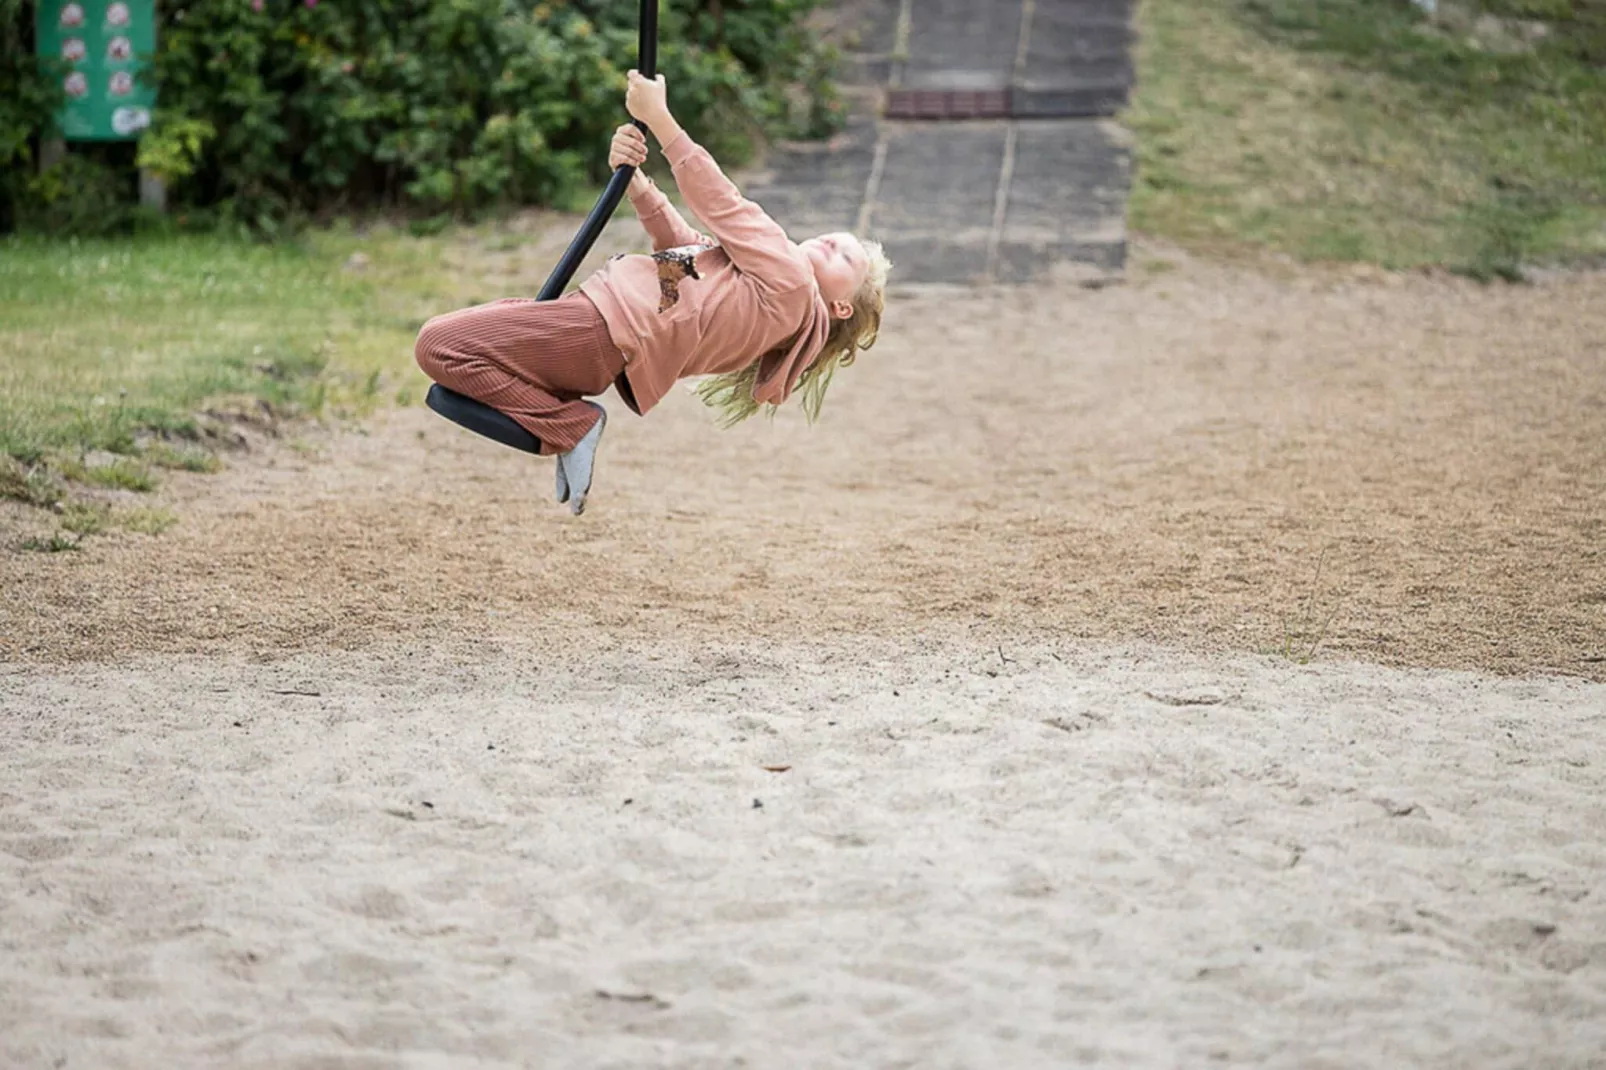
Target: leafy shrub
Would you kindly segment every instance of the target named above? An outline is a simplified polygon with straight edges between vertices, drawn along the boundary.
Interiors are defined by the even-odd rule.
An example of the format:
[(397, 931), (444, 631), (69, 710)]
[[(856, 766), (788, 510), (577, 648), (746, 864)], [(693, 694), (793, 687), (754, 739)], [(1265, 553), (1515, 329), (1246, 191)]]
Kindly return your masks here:
[[(160, 25), (153, 73), (160, 95), (155, 125), (142, 141), (138, 162), (168, 179), (171, 202), (270, 232), (306, 215), (400, 207), (421, 216), (462, 215), (508, 204), (565, 204), (594, 189), (605, 163), (607, 134), (622, 118), (623, 73), (636, 61), (637, 0), (173, 0), (158, 6)], [(831, 56), (804, 24), (818, 0), (680, 0), (661, 5), (659, 68), (673, 84), (672, 100), (687, 126), (717, 153), (741, 155), (754, 128), (791, 136), (824, 133), (837, 122), (838, 109), (829, 87)], [(38, 131), (40, 107), (21, 113), (0, 112), (0, 155), (19, 130)], [(78, 217), (59, 208), (51, 215), (24, 189), (23, 202), (45, 228), (74, 229)], [(20, 0), (0, 0), (9, 31), (21, 32)]]
[(16, 178), (20, 214), (27, 229), (45, 232), (86, 236), (103, 236), (126, 229), (133, 217), (132, 200), (135, 188), (130, 171), (104, 161), (104, 147), (96, 146), (97, 151), (84, 154), (70, 154), (58, 164), (42, 172), (26, 171)]
[(0, 0), (0, 233), (14, 226), (14, 206), (22, 196), (28, 179), (35, 172), (34, 139), (44, 129), (61, 98), (53, 64), (41, 65), (34, 53), (34, 0)]

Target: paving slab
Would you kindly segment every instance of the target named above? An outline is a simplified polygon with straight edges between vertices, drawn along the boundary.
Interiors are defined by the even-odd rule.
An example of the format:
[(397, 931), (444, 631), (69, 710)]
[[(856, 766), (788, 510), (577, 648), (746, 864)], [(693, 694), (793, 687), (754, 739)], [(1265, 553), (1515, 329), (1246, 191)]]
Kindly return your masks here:
[(876, 158), (880, 126), (872, 115), (855, 115), (844, 132), (824, 143), (777, 146), (769, 153), (762, 168), (744, 179), (744, 192), (760, 203), (796, 237), (858, 228), (865, 196)]
[(1133, 0), (1033, 0), (1033, 26), (1044, 26), (1059, 23), (1072, 23), (1084, 26), (1127, 26), (1131, 24)]
[(885, 240), (905, 236), (950, 236), (956, 240), (986, 242), (992, 226), (1007, 134), (1005, 123), (909, 124), (883, 124), (886, 157), (880, 182), (870, 215), (872, 236)]
[(991, 275), (1002, 282), (1023, 282), (1046, 274), (1056, 263), (1071, 262), (1086, 265), (1089, 280), (1112, 277), (1124, 270), (1126, 245), (1125, 204), (1130, 181), (1130, 157), (1123, 136), (1111, 122), (1095, 120), (1059, 120), (1016, 124), (1015, 153), (1005, 211)]
[(1120, 239), (1131, 164), (1123, 139), (1114, 126), (1104, 121), (1058, 120), (1016, 124), (1016, 150), (1002, 233), (1007, 241), (1026, 241), (1036, 234), (1053, 235), (1056, 240), (1080, 241)]
[(998, 183), (1003, 167), (1008, 136), (1007, 123), (962, 124), (884, 124), (885, 159), (881, 179), (869, 216), (868, 236), (882, 242), (898, 268), (898, 278), (905, 282), (936, 283), (972, 283), (985, 277), (996, 208)]
[(978, 3), (973, 0), (919, 0), (911, 6), (907, 60), (898, 85), (905, 88), (1004, 89), (1012, 84), (1019, 46), (1024, 5), (1018, 0), (1012, 3)]
[(853, 51), (875, 54), (891, 54), (895, 48), (901, 5), (900, 0), (850, 0), (850, 2), (836, 5), (851, 22), (844, 35), (844, 45)]
[(1021, 65), (1015, 76), (1014, 115), (1023, 118), (1058, 116), (1112, 116), (1126, 106), (1133, 81), (1131, 9), (1129, 0), (1035, 0)]
[(1011, 94), (1010, 116), (1020, 119), (1098, 118), (1117, 115), (1125, 106), (1129, 98), (1129, 88), (1114, 78), (1094, 76), (1086, 79), (1061, 79), (1061, 84), (1044, 87), (1018, 87)]
[(837, 44), (842, 53), (844, 81), (852, 84), (881, 86), (887, 84), (892, 70), (901, 5), (899, 0), (849, 0), (834, 6)]

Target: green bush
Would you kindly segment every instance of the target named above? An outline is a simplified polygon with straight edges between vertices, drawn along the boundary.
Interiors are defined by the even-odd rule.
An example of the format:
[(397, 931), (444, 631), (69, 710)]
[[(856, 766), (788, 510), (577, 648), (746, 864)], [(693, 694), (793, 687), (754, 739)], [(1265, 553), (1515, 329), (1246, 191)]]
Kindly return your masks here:
[(22, 214), (28, 229), (50, 233), (80, 236), (106, 236), (126, 229), (134, 215), (132, 203), (135, 189), (130, 173), (89, 154), (72, 154), (44, 172), (23, 172), (18, 181)]
[[(310, 215), (399, 208), (422, 216), (459, 215), (510, 204), (568, 204), (593, 191), (604, 167), (608, 132), (622, 120), (623, 72), (635, 64), (637, 0), (171, 0), (159, 6), (160, 27), (153, 73), (160, 93), (156, 124), (141, 143), (139, 162), (169, 180), (171, 203), (183, 214), (208, 213), (267, 232)], [(818, 0), (691, 0), (661, 4), (660, 69), (673, 85), (672, 100), (687, 126), (716, 152), (741, 155), (755, 127), (790, 136), (825, 133), (836, 124), (838, 108), (829, 88), (830, 56), (804, 26)], [(31, 85), (31, 109), (0, 111), (0, 152), (39, 130), (39, 91), (22, 63), (12, 81)], [(8, 192), (37, 229), (73, 230), (75, 216), (27, 185)], [(25, 17), (18, 0), (0, 0), (8, 32), (19, 34)]]
[(35, 171), (34, 141), (61, 100), (53, 65), (42, 66), (34, 54), (34, 0), (0, 0), (0, 234), (14, 226), (15, 205), (22, 199), (28, 180)]

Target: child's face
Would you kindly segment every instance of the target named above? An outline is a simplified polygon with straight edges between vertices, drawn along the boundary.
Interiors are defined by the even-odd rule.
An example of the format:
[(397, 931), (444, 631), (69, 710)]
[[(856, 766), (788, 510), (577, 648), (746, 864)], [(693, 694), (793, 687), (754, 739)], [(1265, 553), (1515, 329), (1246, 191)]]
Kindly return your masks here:
[(869, 272), (869, 257), (859, 240), (852, 233), (840, 232), (820, 236), (803, 242), (800, 247), (810, 261), (822, 297), (832, 309), (833, 315), (844, 318), (851, 314), (851, 300), (863, 284)]

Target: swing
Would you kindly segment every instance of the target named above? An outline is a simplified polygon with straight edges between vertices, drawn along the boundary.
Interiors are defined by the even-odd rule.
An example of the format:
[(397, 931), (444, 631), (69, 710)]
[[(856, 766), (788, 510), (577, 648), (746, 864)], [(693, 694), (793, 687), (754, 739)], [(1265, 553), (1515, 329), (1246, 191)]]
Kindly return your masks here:
[[(426, 405), (436, 413), (470, 431), (515, 449), (534, 454), (539, 452), (540, 444), (537, 438), (505, 413), (436, 383), (427, 392)], [(536, 300), (547, 301), (560, 297), (621, 201), (634, 175), (635, 167), (624, 165), (617, 169), (594, 207), (538, 294)], [(638, 71), (649, 80), (656, 77), (658, 0), (640, 0)], [(646, 132), (644, 124), (636, 121), (636, 126)]]

